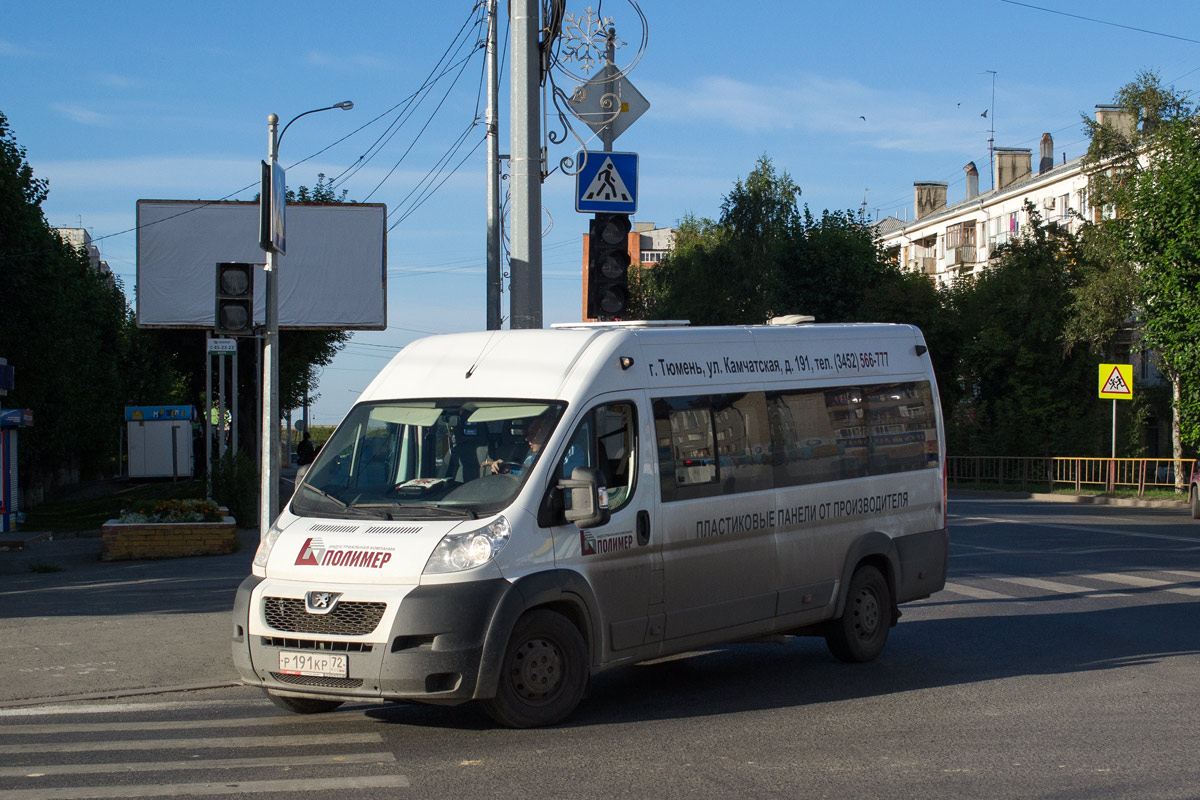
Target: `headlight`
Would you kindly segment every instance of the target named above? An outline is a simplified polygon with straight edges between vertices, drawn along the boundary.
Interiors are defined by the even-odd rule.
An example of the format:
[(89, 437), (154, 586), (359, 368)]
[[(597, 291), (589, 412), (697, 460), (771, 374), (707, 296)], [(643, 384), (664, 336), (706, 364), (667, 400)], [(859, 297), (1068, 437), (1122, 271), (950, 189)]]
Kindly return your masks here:
[(269, 529), (266, 537), (260, 541), (253, 563), (254, 567), (265, 568), (269, 556), (281, 532), (274, 524)]
[(461, 533), (445, 535), (430, 557), (424, 569), (425, 574), (450, 573), (474, 568), (483, 565), (495, 557), (508, 541), (511, 533), (511, 526), (503, 515), (484, 527)]

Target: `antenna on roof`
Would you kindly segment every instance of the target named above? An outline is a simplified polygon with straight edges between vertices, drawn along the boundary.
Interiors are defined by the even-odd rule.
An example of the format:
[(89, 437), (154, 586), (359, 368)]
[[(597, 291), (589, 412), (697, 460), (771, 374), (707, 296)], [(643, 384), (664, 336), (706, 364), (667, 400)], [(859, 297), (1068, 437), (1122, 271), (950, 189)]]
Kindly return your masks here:
[(990, 121), (989, 136), (989, 173), (992, 184), (992, 189), (995, 189), (994, 156), (994, 149), (995, 117), (994, 113), (995, 97), (995, 81), (997, 73), (995, 70), (987, 70), (983, 71), (992, 75), (992, 88), (990, 112), (989, 117)]

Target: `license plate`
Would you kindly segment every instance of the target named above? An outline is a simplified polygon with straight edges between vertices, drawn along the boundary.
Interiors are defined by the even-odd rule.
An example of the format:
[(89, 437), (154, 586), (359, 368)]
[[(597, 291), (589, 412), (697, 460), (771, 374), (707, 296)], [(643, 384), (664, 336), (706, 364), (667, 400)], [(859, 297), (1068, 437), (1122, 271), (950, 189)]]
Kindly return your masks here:
[(348, 657), (344, 654), (317, 652), (280, 651), (279, 656), (279, 671), (284, 674), (319, 677), (329, 677), (344, 678), (348, 677)]

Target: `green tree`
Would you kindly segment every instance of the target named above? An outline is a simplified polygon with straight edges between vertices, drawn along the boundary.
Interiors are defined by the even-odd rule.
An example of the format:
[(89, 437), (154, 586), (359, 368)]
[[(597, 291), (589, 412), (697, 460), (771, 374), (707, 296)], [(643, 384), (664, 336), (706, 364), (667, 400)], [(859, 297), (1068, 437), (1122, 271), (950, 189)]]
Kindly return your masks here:
[(127, 307), (119, 285), (112, 278), (91, 269), (86, 253), (68, 246), (46, 222), (41, 206), (48, 193), (48, 182), (35, 176), (5, 117), (0, 112), (0, 279), (3, 283), (4, 309), (0, 316), (0, 352), (16, 370), (16, 386), (4, 404), (33, 410), (36, 427), (21, 439), (20, 464), (27, 486), (49, 488), (78, 474), (86, 476), (111, 470), (116, 464), (126, 391), (123, 363), (127, 348)]
[(824, 211), (819, 218), (799, 205), (800, 189), (786, 172), (779, 173), (765, 154), (745, 180), (739, 180), (723, 201), (719, 221), (688, 215), (678, 228), (674, 250), (658, 265), (633, 271), (631, 279), (632, 314), (647, 319), (688, 319), (694, 324), (759, 324), (778, 314), (808, 313), (821, 322), (879, 321), (916, 324), (924, 330), (937, 369), (946, 369), (952, 364), (956, 337), (938, 289), (923, 276), (903, 273), (882, 251), (877, 238), (860, 214)]
[[(1183, 95), (1163, 85), (1155, 73), (1143, 72), (1117, 92), (1114, 103), (1126, 113), (1129, 125), (1088, 123), (1091, 141), (1086, 161), (1092, 186), (1092, 205), (1109, 204), (1118, 212), (1109, 226), (1121, 246), (1119, 258), (1134, 276), (1139, 304), (1138, 317), (1145, 344), (1159, 353), (1159, 367), (1172, 385), (1172, 457), (1183, 458), (1183, 444), (1200, 445), (1200, 210), (1200, 129), (1195, 108)], [(1177, 474), (1177, 488), (1182, 488), (1182, 472)]]
[(954, 283), (948, 295), (962, 340), (954, 369), (958, 400), (948, 413), (948, 444), (954, 453), (1017, 456), (1050, 456), (1064, 453), (1083, 454), (1104, 452), (1100, 404), (1094, 402), (1098, 359), (1085, 348), (1067, 349), (1064, 336), (1081, 256), (1078, 239), (1055, 226), (1044, 226), (1035, 208), (1026, 203), (1031, 225), (1024, 237), (1000, 249), (991, 266), (976, 278), (964, 278)]

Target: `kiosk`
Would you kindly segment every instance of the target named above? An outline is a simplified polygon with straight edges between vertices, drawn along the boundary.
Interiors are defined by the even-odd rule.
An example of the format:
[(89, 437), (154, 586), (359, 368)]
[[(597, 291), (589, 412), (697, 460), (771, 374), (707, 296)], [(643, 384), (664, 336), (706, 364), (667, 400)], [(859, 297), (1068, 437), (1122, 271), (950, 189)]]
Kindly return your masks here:
[(192, 421), (197, 417), (193, 406), (132, 406), (125, 408), (127, 431), (129, 477), (191, 477), (193, 473), (193, 454)]

